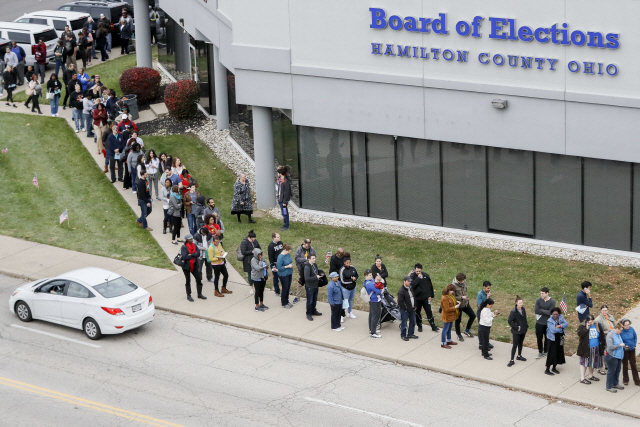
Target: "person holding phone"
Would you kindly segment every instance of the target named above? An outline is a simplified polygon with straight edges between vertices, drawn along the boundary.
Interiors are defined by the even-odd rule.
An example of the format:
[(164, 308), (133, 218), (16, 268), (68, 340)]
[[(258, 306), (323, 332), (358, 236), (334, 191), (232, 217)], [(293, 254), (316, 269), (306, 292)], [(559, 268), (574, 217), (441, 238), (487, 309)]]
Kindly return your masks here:
[(498, 310), (492, 311), (495, 302), (489, 297), (481, 303), (480, 308), (479, 332), (478, 334), (482, 352), (482, 356), (487, 360), (493, 360), (489, 351), (489, 337), (492, 324), (493, 318), (499, 314)]
[[(605, 343), (605, 335), (600, 324), (596, 323), (593, 315), (589, 315), (577, 328), (577, 332), (579, 339), (577, 354), (580, 358), (580, 368), (581, 378), (580, 383), (588, 385), (593, 381), (599, 381), (599, 378), (595, 377), (594, 370), (602, 368), (602, 358), (600, 354), (600, 347), (601, 343)], [(586, 378), (587, 368), (589, 371), (590, 376)]]
[(613, 393), (617, 393), (617, 390), (622, 390), (625, 388), (619, 384), (619, 378), (625, 351), (629, 349), (629, 346), (625, 345), (621, 335), (623, 328), (622, 324), (616, 323), (612, 331), (608, 334), (606, 339), (607, 349), (607, 354), (604, 356), (609, 368), (606, 379), (606, 390)]
[(561, 314), (561, 309), (558, 307), (554, 307), (551, 311), (551, 316), (548, 320), (547, 325), (547, 337), (549, 341), (549, 348), (547, 356), (545, 374), (549, 375), (560, 374), (560, 373), (557, 369), (557, 365), (565, 364), (564, 345), (565, 330), (568, 326), (568, 323)]
[(636, 355), (637, 335), (633, 327), (631, 327), (631, 321), (628, 319), (622, 319), (621, 323), (623, 327), (621, 334), (621, 336), (626, 347), (625, 348), (622, 371), (623, 371), (623, 384), (628, 386), (629, 380), (628, 372), (629, 364), (631, 369), (633, 379), (636, 386), (640, 386), (640, 379), (636, 365)]
[(309, 254), (307, 257), (307, 261), (303, 269), (305, 284), (306, 295), (307, 299), (306, 314), (307, 320), (312, 321), (314, 320), (312, 316), (321, 316), (322, 314), (316, 308), (319, 284), (320, 279), (322, 278), (324, 273), (320, 273), (315, 262), (316, 258), (316, 254)]
[(460, 304), (455, 298), (454, 293), (456, 289), (453, 284), (448, 284), (442, 292), (441, 303), (442, 312), (441, 315), (441, 319), (443, 322), (443, 327), (441, 331), (441, 348), (450, 349), (452, 345), (458, 345), (451, 340), (451, 332), (454, 321), (458, 318)]

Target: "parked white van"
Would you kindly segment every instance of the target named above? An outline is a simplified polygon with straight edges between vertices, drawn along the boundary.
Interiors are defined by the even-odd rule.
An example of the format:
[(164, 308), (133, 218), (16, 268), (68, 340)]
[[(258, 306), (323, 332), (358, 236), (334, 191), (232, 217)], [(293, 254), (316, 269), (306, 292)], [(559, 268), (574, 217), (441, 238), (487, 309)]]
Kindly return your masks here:
[(89, 13), (68, 11), (50, 10), (43, 10), (34, 12), (28, 13), (15, 20), (16, 23), (28, 23), (48, 26), (53, 27), (59, 38), (65, 30), (65, 26), (69, 26), (72, 32), (76, 34), (81, 31), (89, 16)]
[(50, 26), (23, 23), (7, 22), (0, 22), (0, 38), (8, 39), (15, 42), (24, 49), (26, 56), (26, 65), (35, 65), (35, 60), (33, 48), (37, 43), (42, 38), (47, 47), (47, 64), (54, 61), (54, 51), (57, 44), (58, 36), (54, 29)]

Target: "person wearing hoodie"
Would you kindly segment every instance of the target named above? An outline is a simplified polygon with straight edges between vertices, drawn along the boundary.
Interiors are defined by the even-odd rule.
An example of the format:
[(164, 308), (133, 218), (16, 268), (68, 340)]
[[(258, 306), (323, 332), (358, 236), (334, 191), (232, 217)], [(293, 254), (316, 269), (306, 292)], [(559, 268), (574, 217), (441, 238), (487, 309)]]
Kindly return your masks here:
[(458, 340), (461, 341), (465, 341), (462, 336), (460, 327), (463, 313), (467, 314), (469, 318), (467, 322), (464, 334), (471, 338), (474, 337), (473, 336), (470, 330), (473, 323), (476, 317), (476, 315), (470, 306), (468, 296), (466, 280), (466, 275), (463, 273), (458, 273), (452, 282), (455, 288), (454, 297), (460, 302), (459, 315), (455, 322), (455, 328)]
[(305, 286), (307, 300), (306, 313), (307, 320), (312, 321), (314, 320), (312, 316), (321, 316), (322, 314), (316, 309), (319, 284), (319, 282), (322, 275), (319, 271), (316, 264), (315, 265), (316, 256), (312, 254), (309, 254), (303, 270), (304, 274)]
[(331, 309), (331, 329), (334, 331), (339, 332), (343, 330), (345, 326), (341, 326), (340, 317), (343, 301), (342, 287), (339, 280), (337, 272), (331, 272), (329, 276), (330, 278), (327, 289), (328, 299)]
[(141, 149), (140, 145), (136, 142), (137, 143), (133, 143), (132, 147), (127, 157), (127, 167), (131, 178), (132, 186), (132, 190), (135, 195), (137, 188), (136, 182), (137, 176), (137, 160), (139, 156)]
[(339, 272), (339, 277), (343, 287), (344, 298), (347, 299), (349, 304), (347, 309), (345, 311), (345, 317), (355, 319), (356, 317), (352, 312), (353, 306), (353, 302), (356, 292), (357, 279), (359, 279), (359, 275), (356, 269), (352, 264), (349, 251), (343, 256), (343, 266)]
[[(172, 244), (176, 245), (180, 242), (183, 242), (180, 239), (181, 217), (182, 200), (181, 196), (181, 192), (177, 185), (172, 185), (171, 191), (169, 199), (169, 203), (168, 214), (171, 219)], [(176, 236), (178, 239), (176, 242)]]
[(248, 282), (251, 287), (250, 294), (254, 294), (255, 292), (252, 277), (251, 263), (253, 256), (253, 251), (257, 248), (262, 248), (257, 240), (254, 230), (250, 230), (247, 236), (243, 240), (240, 245), (240, 251), (243, 255), (243, 270), (248, 276)]
[(196, 222), (196, 229), (200, 229), (205, 226), (204, 218), (205, 202), (205, 196), (201, 195), (196, 197), (196, 203), (192, 205), (192, 214), (194, 215)]
[(281, 166), (277, 168), (278, 178), (278, 204), (281, 210), (284, 224), (281, 231), (285, 231), (289, 229), (289, 214), (288, 207), (291, 197), (291, 182), (289, 174), (290, 172), (290, 166)]
[(254, 312), (263, 312), (269, 308), (264, 305), (263, 298), (264, 300), (264, 291), (267, 278), (267, 265), (263, 258), (262, 250), (256, 247), (253, 251), (253, 257), (250, 262), (251, 268), (251, 276), (255, 290), (254, 298), (255, 306)]
[(207, 278), (210, 282), (212, 276), (211, 272), (211, 268), (207, 260), (207, 252), (209, 247), (212, 242), (212, 237), (208, 229), (202, 227), (193, 237), (193, 239), (199, 254), (196, 267), (201, 277), (202, 277), (202, 267), (205, 263), (206, 265)]
[(427, 273), (423, 271), (423, 265), (417, 262), (414, 267), (414, 271), (410, 274), (411, 280), (411, 286), (415, 299), (415, 304), (416, 320), (418, 328), (418, 332), (422, 332), (422, 324), (423, 324), (421, 312), (423, 308), (433, 332), (439, 331), (439, 329), (436, 325), (433, 316), (431, 305), (434, 294), (433, 285), (430, 277)]
[(369, 326), (369, 336), (372, 338), (381, 338), (380, 332), (377, 328), (381, 313), (381, 305), (380, 298), (384, 285), (380, 282), (380, 287), (373, 279), (373, 274), (369, 268), (363, 272), (365, 279), (363, 285), (369, 297), (369, 316), (368, 320)]
[(633, 327), (631, 327), (631, 320), (624, 318), (621, 322), (623, 328), (621, 332), (621, 336), (625, 347), (622, 370), (623, 372), (623, 384), (628, 386), (629, 380), (628, 368), (631, 367), (632, 377), (636, 386), (640, 386), (640, 379), (636, 364), (636, 355), (637, 335)]
[(293, 261), (290, 254), (291, 246), (287, 244), (284, 244), (280, 253), (277, 258), (276, 264), (276, 268), (278, 272), (278, 276), (282, 286), (281, 293), (281, 303), (283, 308), (291, 308), (292, 304), (289, 301), (289, 294), (292, 281), (293, 267)]
[(305, 283), (304, 280), (304, 268), (306, 264), (309, 255), (316, 255), (316, 251), (311, 245), (311, 239), (305, 239), (303, 243), (297, 249), (295, 253), (294, 259), (299, 273), (299, 278), (298, 285), (293, 303), (294, 305), (298, 302), (304, 288)]

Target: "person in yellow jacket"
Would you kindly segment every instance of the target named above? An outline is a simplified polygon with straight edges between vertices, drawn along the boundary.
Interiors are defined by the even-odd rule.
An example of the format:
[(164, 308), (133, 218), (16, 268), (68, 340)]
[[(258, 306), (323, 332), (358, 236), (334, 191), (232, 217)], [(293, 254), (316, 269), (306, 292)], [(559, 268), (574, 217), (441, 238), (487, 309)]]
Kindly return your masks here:
[[(226, 253), (221, 244), (219, 236), (213, 236), (213, 243), (207, 248), (207, 260), (211, 265), (214, 271), (214, 275), (215, 297), (224, 297), (224, 294), (231, 294), (232, 292), (227, 289), (228, 274), (226, 266)], [(223, 277), (222, 291), (219, 290), (219, 279), (221, 273)]]

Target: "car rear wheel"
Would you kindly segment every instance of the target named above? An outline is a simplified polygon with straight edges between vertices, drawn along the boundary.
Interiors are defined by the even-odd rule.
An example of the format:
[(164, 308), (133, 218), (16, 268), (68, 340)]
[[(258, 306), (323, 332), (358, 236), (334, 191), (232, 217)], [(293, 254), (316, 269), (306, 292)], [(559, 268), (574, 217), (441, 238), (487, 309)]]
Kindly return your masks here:
[(99, 326), (95, 320), (91, 318), (87, 318), (84, 322), (83, 329), (87, 337), (92, 340), (96, 340), (100, 339), (102, 335)]
[(29, 307), (25, 302), (21, 301), (19, 301), (15, 306), (15, 312), (19, 319), (24, 322), (29, 322), (33, 320), (31, 312)]

